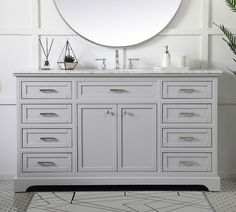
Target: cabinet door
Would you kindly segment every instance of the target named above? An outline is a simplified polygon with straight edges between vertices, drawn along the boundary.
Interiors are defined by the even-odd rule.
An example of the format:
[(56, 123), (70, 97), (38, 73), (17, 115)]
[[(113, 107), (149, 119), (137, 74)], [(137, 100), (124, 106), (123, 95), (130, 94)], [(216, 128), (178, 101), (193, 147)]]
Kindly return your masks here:
[(79, 105), (78, 108), (78, 136), (79, 140), (78, 151), (78, 157), (79, 171), (117, 171), (117, 126), (116, 105)]
[(156, 105), (120, 105), (118, 109), (119, 113), (119, 131), (118, 135), (119, 147), (119, 171), (156, 171), (156, 132), (157, 128), (156, 125)]

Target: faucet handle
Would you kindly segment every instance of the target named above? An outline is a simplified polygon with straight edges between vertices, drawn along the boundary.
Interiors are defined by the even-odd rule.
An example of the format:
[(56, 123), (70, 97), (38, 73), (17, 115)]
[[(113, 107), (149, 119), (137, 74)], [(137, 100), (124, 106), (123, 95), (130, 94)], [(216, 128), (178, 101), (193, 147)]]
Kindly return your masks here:
[(106, 70), (107, 66), (106, 68), (106, 60), (108, 59), (104, 58), (96, 58), (95, 61), (102, 61), (101, 65), (101, 69), (104, 70)]
[(128, 61), (129, 61), (128, 65), (129, 69), (133, 69), (134, 68), (133, 61), (139, 61), (139, 58), (129, 58)]

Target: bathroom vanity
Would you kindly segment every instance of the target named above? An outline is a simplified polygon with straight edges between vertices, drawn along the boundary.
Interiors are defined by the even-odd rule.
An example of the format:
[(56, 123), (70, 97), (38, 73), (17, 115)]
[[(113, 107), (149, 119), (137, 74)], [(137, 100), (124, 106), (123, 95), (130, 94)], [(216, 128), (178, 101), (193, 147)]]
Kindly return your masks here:
[(184, 70), (180, 71), (130, 70), (80, 70), (71, 72), (57, 71), (26, 71), (15, 73), (17, 80), (17, 113), (18, 119), (17, 176), (15, 180), (15, 192), (26, 191), (30, 186), (51, 185), (203, 185), (212, 191), (220, 191), (220, 180), (217, 174), (217, 78), (222, 72), (217, 70)]

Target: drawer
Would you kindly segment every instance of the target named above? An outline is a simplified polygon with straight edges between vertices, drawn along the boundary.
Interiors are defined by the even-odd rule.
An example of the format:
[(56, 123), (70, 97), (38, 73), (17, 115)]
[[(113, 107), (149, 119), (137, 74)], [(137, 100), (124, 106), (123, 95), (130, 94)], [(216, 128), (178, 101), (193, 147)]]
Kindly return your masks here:
[(211, 147), (212, 143), (212, 133), (211, 129), (163, 129), (162, 132), (163, 133), (162, 137), (163, 147), (183, 148), (186, 147)]
[(78, 98), (150, 98), (157, 97), (157, 82), (78, 82)]
[(163, 98), (166, 99), (208, 99), (212, 98), (212, 82), (184, 82), (166, 81), (168, 82), (163, 82)]
[(163, 153), (163, 161), (162, 159), (163, 165), (163, 172), (211, 172), (212, 163), (211, 162), (212, 158), (212, 154), (210, 153), (185, 153), (183, 152), (179, 153), (174, 153), (171, 152), (167, 153)]
[(48, 124), (52, 123), (56, 124), (56, 123), (60, 124), (61, 123), (71, 123), (71, 105), (22, 105), (22, 119), (23, 123), (33, 123), (37, 124), (43, 123)]
[(21, 97), (24, 99), (68, 99), (72, 97), (72, 87), (71, 82), (52, 82), (46, 81), (48, 82), (43, 82), (39, 81), (41, 82), (22, 82), (22, 90)]
[(163, 104), (163, 123), (211, 123), (212, 121), (212, 113), (211, 108), (212, 108), (211, 104)]
[(22, 130), (23, 138), (23, 148), (58, 148), (63, 147), (67, 148), (68, 147), (72, 147), (72, 130), (70, 129), (24, 129)]
[(71, 158), (72, 158), (70, 153), (62, 154), (56, 154), (52, 153), (50, 154), (36, 153), (26, 154), (27, 153), (23, 154), (23, 172), (71, 172), (72, 170), (72, 163)]

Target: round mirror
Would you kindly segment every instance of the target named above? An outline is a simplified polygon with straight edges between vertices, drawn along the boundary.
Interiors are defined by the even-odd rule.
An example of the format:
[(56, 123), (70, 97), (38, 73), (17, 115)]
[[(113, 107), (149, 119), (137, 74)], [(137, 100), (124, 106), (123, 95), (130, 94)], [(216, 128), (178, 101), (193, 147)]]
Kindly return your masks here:
[(180, 5), (182, 0), (172, 0), (170, 1), (162, 0), (98, 0), (54, 0), (56, 7), (61, 15), (70, 27), (81, 36), (95, 43), (106, 46), (121, 47), (134, 45), (145, 41), (153, 37), (166, 27), (176, 13)]

